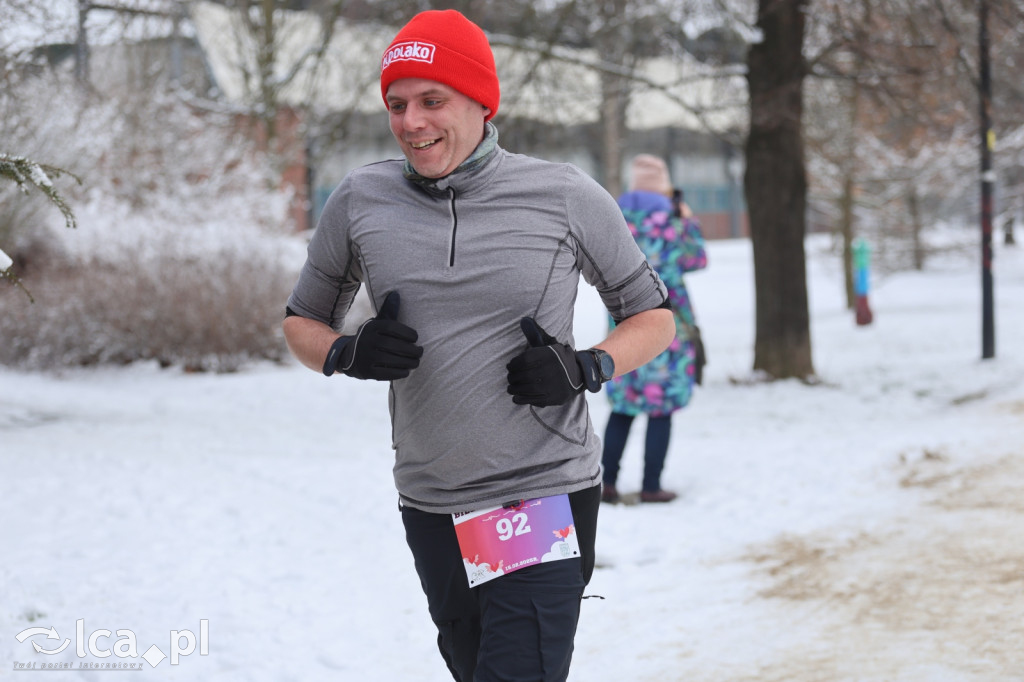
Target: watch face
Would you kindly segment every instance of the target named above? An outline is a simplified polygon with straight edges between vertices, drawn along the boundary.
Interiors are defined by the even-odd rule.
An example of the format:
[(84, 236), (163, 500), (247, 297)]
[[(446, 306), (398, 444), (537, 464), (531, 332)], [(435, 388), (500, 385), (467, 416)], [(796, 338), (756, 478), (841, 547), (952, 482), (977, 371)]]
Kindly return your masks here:
[(614, 374), (614, 361), (609, 353), (601, 351), (597, 353), (600, 371), (602, 375), (602, 379), (606, 381), (612, 378)]

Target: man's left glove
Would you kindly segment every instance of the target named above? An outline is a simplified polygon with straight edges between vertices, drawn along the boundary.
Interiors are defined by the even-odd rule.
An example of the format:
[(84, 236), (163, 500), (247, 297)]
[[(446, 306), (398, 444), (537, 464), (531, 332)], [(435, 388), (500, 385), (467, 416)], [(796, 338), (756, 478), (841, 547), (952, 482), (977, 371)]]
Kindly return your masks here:
[(542, 407), (560, 405), (566, 403), (587, 388), (594, 392), (599, 391), (603, 379), (593, 350), (576, 351), (568, 345), (560, 343), (541, 328), (533, 318), (523, 317), (520, 325), (529, 345), (528, 349), (507, 363), (508, 377), (508, 391), (516, 404), (526, 404)]

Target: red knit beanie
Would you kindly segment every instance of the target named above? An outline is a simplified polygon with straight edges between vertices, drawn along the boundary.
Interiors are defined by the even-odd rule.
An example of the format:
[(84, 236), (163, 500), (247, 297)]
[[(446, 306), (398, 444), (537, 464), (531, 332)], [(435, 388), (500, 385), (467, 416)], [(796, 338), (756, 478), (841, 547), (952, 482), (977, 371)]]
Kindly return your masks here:
[(418, 13), (401, 29), (383, 55), (381, 66), (381, 93), (387, 105), (386, 97), (388, 88), (393, 81), (404, 78), (422, 78), (443, 83), (487, 107), (490, 111), (485, 120), (489, 120), (497, 112), (500, 99), (500, 89), (493, 54), (486, 36), (481, 29), (456, 10), (432, 10)]

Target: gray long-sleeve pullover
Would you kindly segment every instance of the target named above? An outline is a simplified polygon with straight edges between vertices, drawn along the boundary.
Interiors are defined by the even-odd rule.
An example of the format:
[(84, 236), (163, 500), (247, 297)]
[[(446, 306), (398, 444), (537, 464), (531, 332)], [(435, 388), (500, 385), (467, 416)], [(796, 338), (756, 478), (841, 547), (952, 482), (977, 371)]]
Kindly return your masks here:
[(576, 167), (517, 155), (496, 147), (479, 166), (447, 176), (426, 187), (406, 179), (401, 160), (383, 161), (350, 172), (329, 198), (309, 248), (307, 261), (287, 305), (295, 313), (340, 328), (359, 285), (364, 283), (375, 306), (393, 289), (401, 294), (400, 321), (416, 330), (424, 350), (420, 366), (404, 379), (391, 382), (390, 403), (395, 454), (394, 479), (403, 503), (429, 512), (450, 513), (584, 489), (600, 482), (600, 444), (591, 423), (584, 394), (561, 407), (516, 406), (507, 392), (506, 363), (527, 347), (518, 322), (530, 315), (552, 336), (573, 346), (572, 325), (579, 275), (596, 287), (611, 315), (619, 320), (663, 304), (665, 288), (636, 245), (612, 196)]

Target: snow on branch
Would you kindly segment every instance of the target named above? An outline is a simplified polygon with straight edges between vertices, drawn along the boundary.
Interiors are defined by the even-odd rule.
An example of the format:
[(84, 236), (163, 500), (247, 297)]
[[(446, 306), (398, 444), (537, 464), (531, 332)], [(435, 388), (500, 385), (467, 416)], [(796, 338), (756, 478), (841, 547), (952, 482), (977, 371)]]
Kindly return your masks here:
[(61, 168), (31, 161), (23, 157), (0, 153), (0, 177), (6, 178), (15, 182), (24, 193), (28, 194), (28, 185), (34, 186), (42, 192), (58, 207), (65, 219), (65, 224), (70, 228), (76, 227), (76, 220), (70, 207), (56, 189), (50, 177), (56, 178), (62, 175), (69, 175), (81, 185), (81, 180), (75, 175)]
[(11, 269), (13, 262), (10, 256), (0, 249), (0, 278), (6, 279), (19, 288), (28, 296), (30, 302), (35, 302), (30, 292), (26, 289), (17, 276), (13, 273)]
[[(51, 177), (57, 178), (63, 175), (69, 175), (81, 185), (81, 180), (75, 175), (61, 168), (31, 161), (23, 157), (15, 156), (0, 152), (0, 177), (14, 181), (19, 189), (27, 194), (29, 185), (34, 186), (46, 195), (51, 202), (56, 205), (64, 217), (66, 226), (70, 228), (76, 227), (76, 220), (70, 207), (54, 186)], [(0, 249), (0, 278), (6, 279), (23, 290), (31, 302), (35, 301), (30, 293), (12, 271), (13, 260), (4, 251)]]

